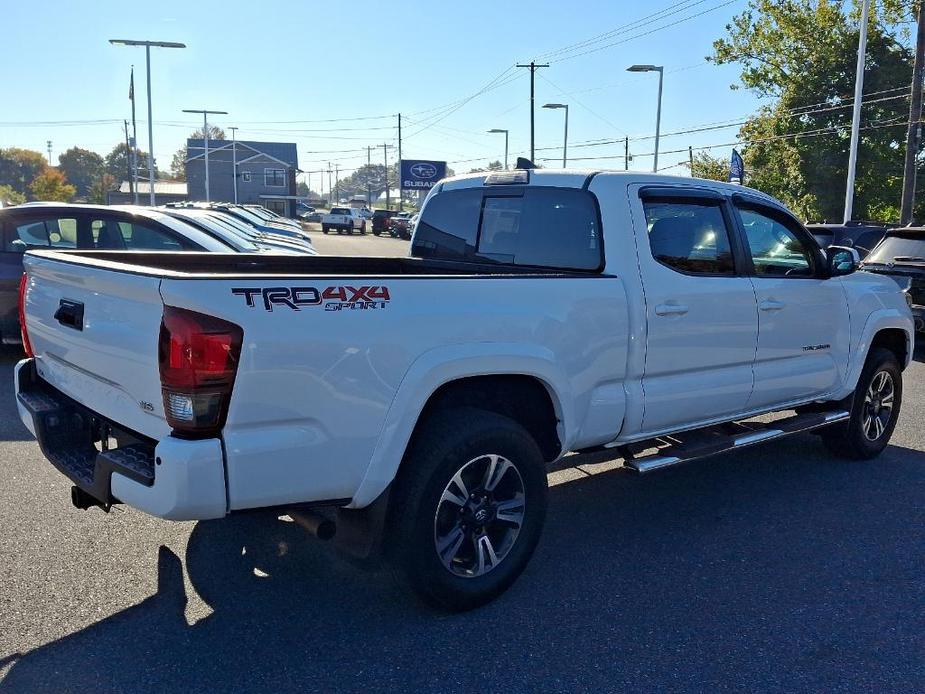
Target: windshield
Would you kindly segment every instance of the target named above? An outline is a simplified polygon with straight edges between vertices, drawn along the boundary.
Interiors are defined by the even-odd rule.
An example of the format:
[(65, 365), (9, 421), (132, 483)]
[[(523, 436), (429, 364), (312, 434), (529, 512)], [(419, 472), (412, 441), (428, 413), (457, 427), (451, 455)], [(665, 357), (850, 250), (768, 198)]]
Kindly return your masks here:
[(925, 263), (925, 236), (919, 235), (896, 235), (887, 236), (870, 254), (863, 262), (868, 263), (885, 264), (906, 262), (913, 263)]
[(349, 215), (350, 213), (349, 209), (343, 208), (335, 208), (330, 211), (330, 214), (335, 215)]
[(254, 251), (258, 250), (258, 246), (245, 237), (238, 231), (224, 224), (207, 213), (191, 212), (186, 212), (178, 214), (181, 218), (201, 227), (209, 233), (217, 237), (241, 251)]

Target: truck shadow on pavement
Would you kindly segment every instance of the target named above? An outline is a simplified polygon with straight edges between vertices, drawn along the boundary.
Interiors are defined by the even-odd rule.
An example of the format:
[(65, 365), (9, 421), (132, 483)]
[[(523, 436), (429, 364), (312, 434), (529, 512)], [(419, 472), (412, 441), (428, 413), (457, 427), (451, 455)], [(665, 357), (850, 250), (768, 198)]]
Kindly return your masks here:
[(463, 615), (444, 615), (422, 607), (380, 573), (360, 572), (295, 526), (263, 513), (197, 523), (188, 542), (185, 565), (192, 586), (214, 611), (191, 626), (183, 615), (187, 600), (181, 559), (163, 546), (157, 553), (158, 592), (139, 604), (20, 657), (0, 684), (0, 692), (86, 691), (379, 691), (400, 687), (408, 691), (695, 690), (742, 688), (752, 690), (921, 690), (925, 684), (925, 578), (922, 571), (925, 546), (925, 453), (896, 446), (872, 462), (848, 463), (828, 458), (815, 437), (803, 436), (639, 479), (614, 471), (552, 487), (547, 528), (534, 559), (518, 583), (495, 603)]

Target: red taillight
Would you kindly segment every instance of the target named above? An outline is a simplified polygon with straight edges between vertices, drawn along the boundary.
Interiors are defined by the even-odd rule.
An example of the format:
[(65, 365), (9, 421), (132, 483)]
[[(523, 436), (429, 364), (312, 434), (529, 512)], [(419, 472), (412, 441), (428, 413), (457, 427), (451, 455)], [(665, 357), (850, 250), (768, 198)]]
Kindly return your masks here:
[(240, 327), (227, 321), (188, 310), (167, 306), (164, 310), (159, 339), (159, 365), (166, 420), (176, 433), (203, 435), (216, 434), (224, 425), (241, 350), (243, 332)]
[(21, 337), (24, 351), (27, 357), (31, 358), (34, 356), (28, 334), (25, 317), (25, 306), (28, 280), (26, 273), (23, 273), (20, 280), (18, 304), (18, 314), (21, 331)]

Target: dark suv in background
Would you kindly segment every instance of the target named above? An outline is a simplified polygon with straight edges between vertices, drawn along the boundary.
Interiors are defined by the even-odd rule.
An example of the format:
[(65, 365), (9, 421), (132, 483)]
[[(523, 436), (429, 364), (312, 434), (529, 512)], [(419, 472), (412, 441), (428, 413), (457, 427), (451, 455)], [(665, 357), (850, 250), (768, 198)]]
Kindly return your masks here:
[(372, 233), (377, 236), (388, 232), (390, 227), (390, 220), (397, 212), (392, 210), (382, 209), (377, 209), (373, 211), (372, 218)]
[(806, 225), (807, 230), (812, 234), (821, 247), (825, 249), (831, 246), (844, 246), (854, 248), (862, 259), (882, 240), (892, 225), (873, 222), (852, 221), (845, 224), (811, 223)]
[(925, 331), (925, 227), (905, 227), (890, 230), (882, 240), (861, 263), (861, 270), (889, 276), (904, 290), (912, 310), (916, 331), (921, 332)]

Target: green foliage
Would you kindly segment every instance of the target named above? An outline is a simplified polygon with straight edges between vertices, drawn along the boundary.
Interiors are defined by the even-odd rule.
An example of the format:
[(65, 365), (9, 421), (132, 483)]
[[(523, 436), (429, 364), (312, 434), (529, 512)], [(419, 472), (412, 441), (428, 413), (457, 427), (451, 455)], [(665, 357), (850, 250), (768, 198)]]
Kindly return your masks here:
[(30, 189), (36, 200), (47, 201), (69, 202), (74, 196), (76, 192), (75, 186), (69, 184), (63, 173), (53, 168), (47, 168), (38, 175), (30, 185)]
[(113, 176), (101, 172), (90, 188), (89, 193), (89, 202), (97, 204), (107, 204), (107, 193), (111, 190), (117, 188), (117, 181)]
[(11, 186), (4, 184), (0, 184), (0, 206), (13, 205), (17, 205), (26, 202), (26, 195), (15, 190)]
[[(726, 37), (714, 42), (714, 54), (709, 58), (719, 64), (739, 64), (741, 87), (773, 101), (753, 115), (740, 131), (749, 184), (779, 198), (806, 219), (840, 219), (845, 191), (858, 37), (857, 18), (853, 4), (840, 0), (750, 0), (747, 8), (726, 27)], [(872, 218), (876, 215), (890, 214), (899, 202), (908, 104), (903, 91), (882, 93), (909, 84), (913, 55), (898, 37), (895, 22), (899, 6), (886, 10), (874, 4), (869, 27), (865, 81), (865, 102), (862, 113), (855, 198), (855, 218)]]
[(704, 151), (700, 151), (693, 156), (693, 165), (691, 173), (693, 177), (725, 182), (729, 180), (729, 162), (727, 158), (715, 157)]
[(78, 195), (85, 196), (89, 194), (91, 187), (97, 183), (103, 171), (104, 159), (95, 152), (74, 146), (63, 153), (59, 157), (59, 167), (67, 179), (76, 187)]
[[(118, 181), (127, 180), (130, 170), (129, 156), (132, 150), (123, 142), (119, 142), (104, 159), (104, 171)], [(137, 149), (137, 157), (138, 175), (140, 180), (148, 180), (148, 156), (146, 152)], [(162, 172), (156, 170), (155, 174), (159, 180), (162, 176)]]
[(29, 197), (29, 184), (47, 168), (47, 162), (41, 153), (30, 150), (12, 147), (13, 148), (0, 149), (0, 185), (7, 185), (15, 191)]

